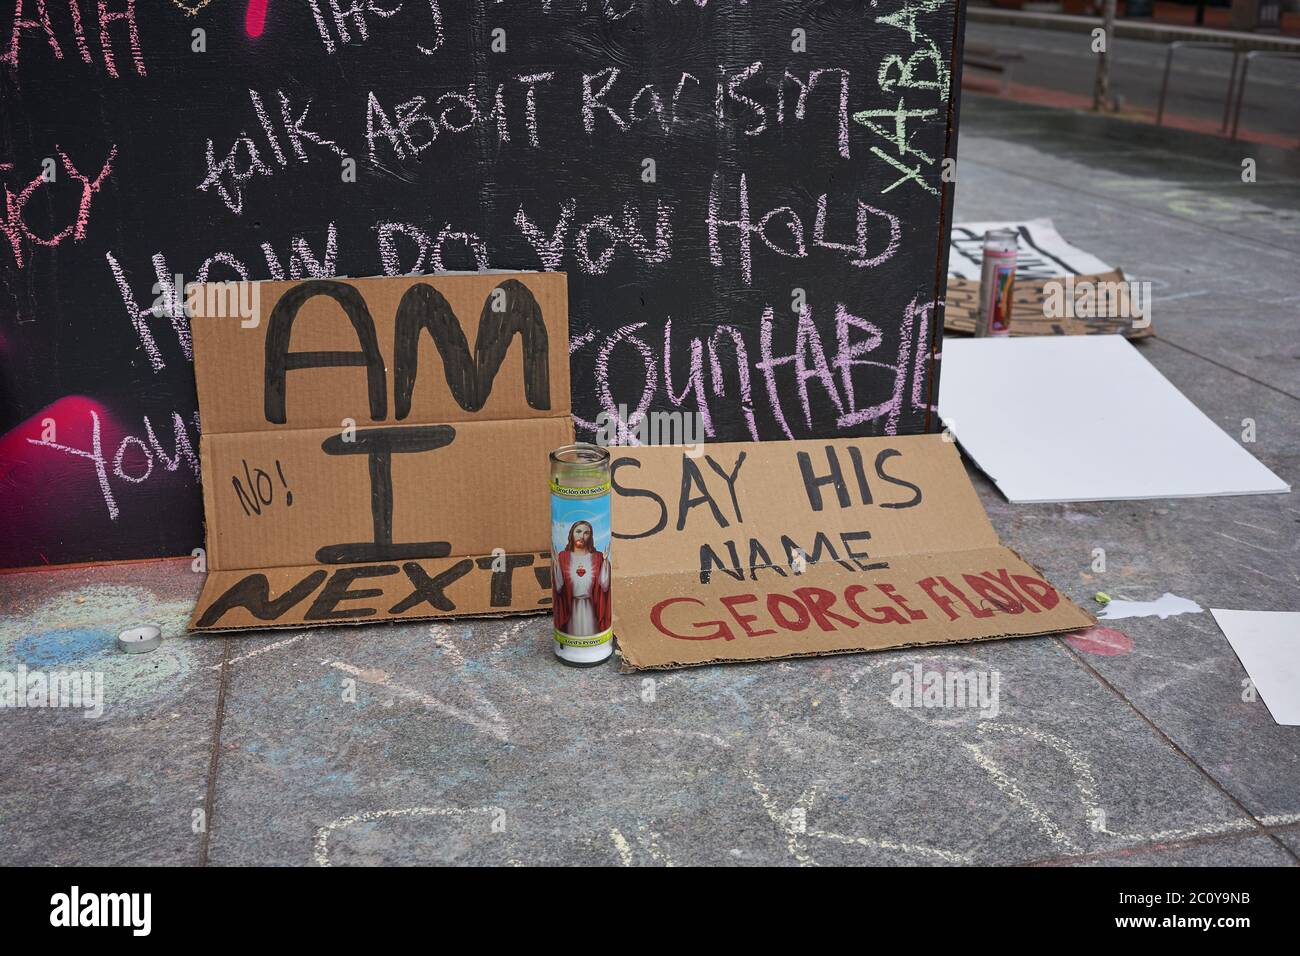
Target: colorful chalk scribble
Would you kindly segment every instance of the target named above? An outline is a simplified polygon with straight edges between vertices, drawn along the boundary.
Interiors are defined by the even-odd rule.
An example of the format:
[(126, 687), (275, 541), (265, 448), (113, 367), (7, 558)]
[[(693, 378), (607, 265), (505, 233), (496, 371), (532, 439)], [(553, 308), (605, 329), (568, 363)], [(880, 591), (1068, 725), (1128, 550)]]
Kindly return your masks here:
[[(163, 599), (146, 587), (102, 584), (75, 588), (55, 594), (26, 612), (0, 616), (0, 668), (12, 672), (20, 666), (47, 671), (68, 669), (104, 674), (105, 715), (135, 711), (157, 700), (173, 700), (196, 663), (191, 638), (182, 638), (192, 601)], [(165, 638), (160, 648), (145, 655), (122, 654), (116, 647), (116, 636), (121, 630), (144, 622), (154, 623), (162, 629)]]
[[(197, 421), (185, 421), (179, 414), (146, 416), (128, 425), (104, 403), (83, 395), (66, 395), (0, 436), (0, 517), (7, 533), (0, 536), (0, 566), (17, 567), (91, 559), (97, 555), (95, 537), (108, 531), (124, 514), (138, 518), (152, 508), (169, 507), (189, 496), (198, 483)], [(194, 548), (203, 543), (196, 537)]]

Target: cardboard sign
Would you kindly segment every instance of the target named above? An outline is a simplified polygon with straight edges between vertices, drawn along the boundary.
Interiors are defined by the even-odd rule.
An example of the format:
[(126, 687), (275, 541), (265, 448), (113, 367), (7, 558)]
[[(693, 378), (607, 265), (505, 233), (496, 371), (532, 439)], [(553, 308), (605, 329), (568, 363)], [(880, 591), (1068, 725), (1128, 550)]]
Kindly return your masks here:
[(209, 573), (189, 626), (202, 630), (360, 622), (377, 619), (533, 611), (550, 605), (548, 452), (572, 440), (565, 275), (557, 273), (477, 274), (196, 286), (189, 299), (202, 430), (201, 455)]
[[(1075, 276), (1068, 288), (1074, 299), (1073, 308), (1054, 310), (1048, 305), (1053, 296), (1060, 297), (1066, 288), (1063, 277), (1043, 278), (1021, 277), (1018, 273), (1013, 287), (1010, 335), (1015, 336), (1119, 334), (1135, 340), (1155, 334), (1151, 322), (1134, 307), (1123, 271), (1115, 269), (1101, 274)], [(945, 331), (966, 334), (974, 334), (979, 307), (979, 280), (949, 275), (946, 294), (944, 320)], [(1058, 288), (1049, 296), (1049, 284)]]
[(613, 463), (615, 533), (611, 559), (615, 572), (614, 629), (626, 662), (637, 669), (851, 652), (1051, 633), (1089, 627), (1095, 620), (1058, 592), (1038, 570), (1000, 543), (964, 471), (955, 446), (936, 435), (886, 438), (706, 445), (697, 459), (672, 446), (621, 449)]

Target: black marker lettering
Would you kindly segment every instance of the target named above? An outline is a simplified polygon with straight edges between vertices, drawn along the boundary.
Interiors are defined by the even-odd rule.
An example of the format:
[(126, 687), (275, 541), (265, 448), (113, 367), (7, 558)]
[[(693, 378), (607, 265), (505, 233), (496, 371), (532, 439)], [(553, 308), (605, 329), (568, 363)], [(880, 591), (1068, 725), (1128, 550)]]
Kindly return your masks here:
[(774, 571), (781, 577), (788, 577), (786, 570), (778, 564), (773, 563), (769, 554), (758, 538), (751, 538), (749, 555), (750, 575), (751, 580), (757, 580), (757, 571), (767, 569)]
[(872, 505), (873, 497), (866, 476), (861, 449), (851, 444), (848, 448), (863, 505)]
[(393, 517), (392, 454), (432, 451), (454, 441), (455, 430), (446, 424), (421, 426), (369, 428), (357, 431), (350, 442), (341, 435), (332, 435), (322, 443), (322, 448), (328, 455), (345, 455), (364, 454), (368, 456), (371, 485), (371, 505), (374, 533), (373, 542), (338, 544), (321, 547), (316, 554), (317, 561), (326, 564), (349, 564), (420, 558), (441, 558), (451, 554), (450, 542), (440, 541), (393, 544)]
[[(697, 466), (690, 457), (682, 455), (682, 477), (679, 501), (679, 513), (676, 526), (677, 530), (683, 530), (688, 512), (692, 508), (707, 502), (719, 527), (725, 528), (730, 525), (719, 509), (709, 491)], [(698, 487), (703, 494), (690, 497), (691, 485)]]
[(743, 519), (735, 487), (739, 471), (746, 457), (746, 453), (742, 451), (738, 456), (730, 473), (725, 472), (709, 454), (705, 456), (707, 462), (714, 471), (727, 482), (733, 506), (736, 522), (743, 523)]
[(851, 507), (851, 502), (834, 446), (826, 445), (825, 450), (830, 468), (829, 474), (819, 477), (815, 476), (810, 456), (805, 452), (798, 452), (797, 455), (809, 503), (814, 511), (821, 511), (823, 507), (820, 486), (830, 484), (834, 488), (841, 508)]
[(477, 566), (485, 570), (492, 569), (490, 602), (492, 607), (511, 607), (513, 597), (512, 592), (513, 571), (517, 568), (533, 566), (534, 557), (530, 554), (507, 554), (502, 557), (504, 567), (500, 570), (493, 569), (498, 559), (493, 556), (486, 556), (477, 559)]
[(845, 548), (847, 557), (862, 571), (886, 569), (891, 565), (886, 561), (878, 561), (866, 563), (862, 560), (870, 557), (869, 553), (855, 550), (852, 542), (861, 540), (865, 541), (871, 538), (870, 532), (865, 530), (856, 532), (840, 532), (841, 541)]
[(432, 608), (446, 612), (454, 611), (456, 606), (444, 593), (445, 588), (474, 569), (474, 561), (465, 558), (436, 576), (431, 578), (417, 562), (407, 562), (402, 566), (413, 587), (412, 593), (390, 609), (389, 614), (400, 614), (421, 603), (428, 603)]
[(739, 581), (743, 581), (744, 573), (740, 566), (737, 548), (734, 541), (726, 541), (725, 545), (731, 559), (730, 568), (721, 560), (712, 546), (706, 543), (700, 547), (700, 561), (699, 580), (702, 585), (710, 582), (713, 568), (716, 568)]
[(781, 535), (781, 541), (789, 564), (793, 567), (795, 563), (795, 552), (802, 552), (808, 567), (817, 564), (820, 560), (824, 550), (834, 560), (847, 570), (854, 571), (853, 566), (839, 557), (825, 532), (819, 531), (815, 533), (814, 548), (811, 553), (806, 552), (787, 535)]
[(371, 617), (377, 615), (377, 610), (372, 607), (337, 609), (338, 603), (344, 600), (378, 597), (384, 593), (382, 588), (368, 588), (349, 590), (350, 584), (358, 578), (379, 577), (395, 574), (398, 570), (396, 564), (345, 568), (340, 568), (334, 571), (329, 581), (305, 614), (304, 621), (338, 620)]
[(896, 449), (889, 448), (879, 452), (875, 462), (875, 469), (878, 476), (886, 482), (911, 489), (915, 494), (910, 500), (902, 502), (882, 503), (881, 507), (890, 508), (909, 508), (918, 505), (922, 500), (923, 495), (920, 487), (906, 480), (897, 478), (886, 473), (884, 469), (884, 462), (890, 458), (900, 456), (902, 453)]
[[(394, 387), (396, 418), (401, 421), (409, 415), (417, 370), (420, 332), (428, 331), (442, 359), (445, 378), (455, 400), (466, 411), (480, 411), (491, 394), (493, 383), (516, 333), (522, 340), (525, 396), (530, 407), (541, 410), (550, 409), (549, 389), (548, 336), (541, 309), (529, 288), (513, 278), (499, 284), (485, 301), (478, 326), (475, 351), (472, 357), (461, 325), (444, 296), (427, 282), (414, 285), (403, 295), (396, 314)], [(496, 310), (499, 292), (504, 309)]]
[(323, 582), (327, 575), (327, 571), (318, 569), (309, 574), (278, 598), (271, 599), (268, 577), (261, 573), (251, 574), (241, 579), (229, 588), (209, 606), (195, 626), (202, 628), (214, 626), (226, 612), (235, 607), (242, 607), (260, 621), (274, 621), (300, 602)]
[(611, 483), (613, 491), (621, 497), (644, 497), (653, 499), (659, 506), (660, 516), (656, 524), (647, 531), (634, 534), (625, 534), (615, 531), (611, 534), (614, 538), (631, 540), (655, 535), (667, 526), (669, 513), (664, 499), (655, 492), (643, 489), (631, 488), (620, 484), (617, 479), (617, 474), (620, 467), (627, 465), (639, 468), (642, 464), (637, 458), (623, 457), (614, 461), (611, 465)]
[[(267, 421), (276, 424), (286, 424), (286, 371), (313, 368), (364, 366), (367, 370), (367, 387), (371, 418), (379, 422), (386, 417), (387, 407), (385, 362), (379, 350), (373, 319), (358, 289), (341, 282), (326, 280), (312, 280), (293, 287), (280, 298), (270, 316), (265, 341), (264, 413)], [(320, 295), (328, 296), (338, 302), (355, 330), (360, 347), (360, 351), (289, 352), (289, 346), (294, 321), (307, 300)]]

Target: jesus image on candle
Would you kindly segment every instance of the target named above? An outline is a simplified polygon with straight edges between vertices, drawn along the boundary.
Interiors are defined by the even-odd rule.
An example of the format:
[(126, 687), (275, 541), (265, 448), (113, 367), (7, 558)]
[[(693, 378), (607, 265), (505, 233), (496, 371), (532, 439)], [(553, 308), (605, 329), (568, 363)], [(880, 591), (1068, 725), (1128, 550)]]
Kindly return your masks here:
[(588, 521), (578, 520), (570, 526), (566, 547), (555, 555), (552, 571), (554, 586), (554, 625), (561, 633), (576, 637), (592, 637), (611, 627), (610, 580), (611, 559), (608, 554), (595, 550), (592, 525)]

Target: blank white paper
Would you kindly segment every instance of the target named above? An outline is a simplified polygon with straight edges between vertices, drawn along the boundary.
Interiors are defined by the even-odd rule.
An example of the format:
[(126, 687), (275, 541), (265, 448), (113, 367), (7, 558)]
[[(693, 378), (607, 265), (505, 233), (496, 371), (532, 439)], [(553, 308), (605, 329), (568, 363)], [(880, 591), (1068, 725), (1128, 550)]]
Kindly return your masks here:
[(968, 454), (1011, 502), (1062, 502), (1275, 493), (1290, 492), (1290, 488), (1188, 400), (1121, 336), (1093, 336), (945, 339), (942, 352), (939, 416)]
[(1276, 722), (1281, 725), (1300, 726), (1300, 612), (1277, 612), (1215, 609), (1211, 612)]

